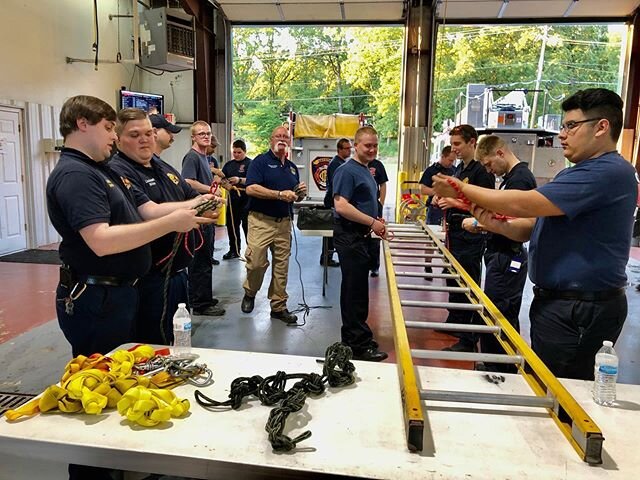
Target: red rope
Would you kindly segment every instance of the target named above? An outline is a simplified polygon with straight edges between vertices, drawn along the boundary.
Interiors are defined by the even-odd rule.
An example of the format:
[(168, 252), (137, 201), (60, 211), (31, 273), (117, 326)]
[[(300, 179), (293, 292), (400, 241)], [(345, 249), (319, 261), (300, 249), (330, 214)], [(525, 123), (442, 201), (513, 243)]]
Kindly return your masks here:
[[(471, 202), (464, 194), (461, 189), (455, 181), (451, 178), (447, 178), (446, 181), (458, 194), (457, 199), (465, 205), (464, 209), (469, 211), (471, 208)], [(509, 216), (497, 213), (492, 216), (492, 218), (501, 221), (505, 221), (515, 219), (516, 217)]]

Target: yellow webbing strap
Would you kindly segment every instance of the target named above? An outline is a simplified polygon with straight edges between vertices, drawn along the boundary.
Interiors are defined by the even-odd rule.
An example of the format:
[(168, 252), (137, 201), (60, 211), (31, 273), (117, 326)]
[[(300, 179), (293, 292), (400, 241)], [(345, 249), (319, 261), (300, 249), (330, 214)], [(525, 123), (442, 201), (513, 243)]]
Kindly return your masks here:
[(190, 402), (186, 399), (180, 399), (176, 397), (175, 393), (169, 390), (153, 389), (138, 386), (127, 391), (117, 405), (119, 413), (130, 421), (146, 427), (154, 426), (162, 422), (169, 421), (172, 417), (176, 418), (182, 416), (190, 410)]
[[(132, 376), (132, 368), (135, 362), (154, 356), (155, 352), (151, 346), (143, 345), (131, 352), (124, 350), (116, 351), (110, 358), (97, 354), (90, 357), (78, 356), (66, 365), (60, 384), (48, 387), (41, 396), (14, 410), (9, 410), (4, 414), (10, 422), (25, 416), (31, 416), (39, 412), (45, 412), (56, 410), (67, 413), (84, 412), (90, 414), (100, 414), (104, 408), (115, 408), (128, 390), (136, 388), (147, 389), (151, 384), (151, 379), (141, 376)], [(163, 408), (157, 404), (152, 407), (154, 412)], [(154, 418), (162, 418), (162, 414), (154, 414)], [(168, 398), (175, 400), (175, 396), (172, 392)], [(189, 407), (188, 401), (186, 407), (187, 411)]]

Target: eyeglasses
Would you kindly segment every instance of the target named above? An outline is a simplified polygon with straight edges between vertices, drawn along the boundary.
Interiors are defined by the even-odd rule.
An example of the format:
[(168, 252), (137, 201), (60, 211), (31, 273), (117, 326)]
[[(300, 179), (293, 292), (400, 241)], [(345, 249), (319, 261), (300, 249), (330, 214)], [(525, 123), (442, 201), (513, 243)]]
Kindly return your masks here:
[(560, 125), (559, 130), (560, 132), (564, 131), (568, 133), (573, 130), (581, 124), (594, 121), (598, 121), (601, 119), (599, 118), (589, 118), (591, 119), (586, 119), (578, 121), (569, 121), (565, 123)]
[(203, 138), (212, 136), (212, 133), (210, 132), (200, 132), (195, 134), (195, 136), (197, 136)]

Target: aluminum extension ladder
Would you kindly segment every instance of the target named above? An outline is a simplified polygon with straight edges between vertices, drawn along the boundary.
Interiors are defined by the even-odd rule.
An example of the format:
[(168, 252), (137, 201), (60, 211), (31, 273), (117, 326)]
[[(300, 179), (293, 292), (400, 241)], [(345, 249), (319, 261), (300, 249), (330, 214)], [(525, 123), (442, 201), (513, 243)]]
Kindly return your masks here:
[[(544, 364), (479, 287), (469, 276), (431, 229), (422, 222), (415, 224), (388, 224), (387, 229), (393, 234), (392, 239), (384, 242), (384, 254), (393, 325), (394, 339), (408, 447), (409, 451), (422, 451), (424, 422), (421, 400), (534, 407), (544, 408), (583, 460), (591, 464), (602, 464), (603, 435), (599, 428)], [(515, 364), (535, 395), (508, 395), (419, 389), (412, 358), (467, 361), (481, 361)], [(504, 350), (505, 354), (490, 354), (410, 349), (407, 328), (454, 330), (463, 332), (489, 333), (494, 334)], [(474, 310), (486, 325), (458, 325), (441, 322), (427, 322), (405, 321), (402, 306)], [(440, 292), (464, 292), (471, 301), (467, 304), (402, 300), (399, 293), (406, 290)], [(454, 279), (459, 286), (416, 285), (398, 283), (396, 279), (402, 277)], [(394, 268), (403, 266), (421, 267), (431, 266), (443, 268), (443, 273), (429, 273), (398, 271)]]

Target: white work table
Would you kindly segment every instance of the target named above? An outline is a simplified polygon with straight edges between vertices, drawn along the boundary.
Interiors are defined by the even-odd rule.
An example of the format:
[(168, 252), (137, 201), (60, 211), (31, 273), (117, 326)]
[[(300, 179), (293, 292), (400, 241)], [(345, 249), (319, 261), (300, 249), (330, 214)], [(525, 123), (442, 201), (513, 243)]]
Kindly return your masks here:
[[(115, 411), (96, 416), (81, 414), (43, 414), (11, 424), (2, 418), (0, 422), (0, 456), (24, 457), (25, 464), (41, 461), (84, 463), (113, 468), (201, 478), (319, 478), (329, 475), (387, 479), (635, 479), (640, 471), (640, 386), (618, 385), (619, 408), (602, 408), (591, 401), (590, 382), (562, 381), (602, 430), (605, 438), (603, 466), (590, 466), (582, 461), (544, 410), (518, 407), (501, 407), (432, 403), (427, 405), (425, 451), (420, 454), (407, 452), (396, 368), (394, 364), (356, 362), (357, 384), (343, 389), (330, 389), (319, 397), (309, 397), (303, 410), (289, 417), (285, 433), (293, 437), (308, 429), (313, 435), (299, 445), (300, 452), (273, 453), (264, 429), (270, 410), (255, 399), (245, 401), (241, 410), (207, 411), (194, 401), (192, 385), (175, 388), (176, 395), (192, 402), (189, 416), (155, 428), (132, 426)], [(231, 380), (239, 376), (270, 375), (281, 369), (289, 373), (321, 372), (321, 365), (309, 357), (201, 349), (193, 349), (214, 371), (215, 384), (202, 390), (206, 395), (217, 400), (226, 400)], [(506, 375), (506, 381), (497, 385), (487, 382), (481, 372), (419, 367), (422, 388), (526, 394), (530, 393), (523, 379), (515, 375)]]

